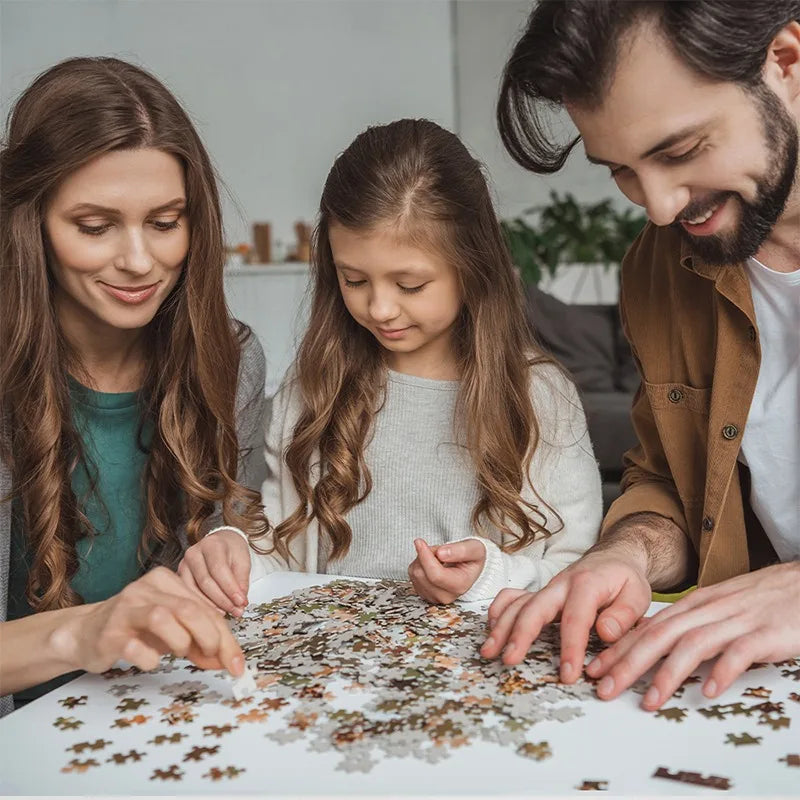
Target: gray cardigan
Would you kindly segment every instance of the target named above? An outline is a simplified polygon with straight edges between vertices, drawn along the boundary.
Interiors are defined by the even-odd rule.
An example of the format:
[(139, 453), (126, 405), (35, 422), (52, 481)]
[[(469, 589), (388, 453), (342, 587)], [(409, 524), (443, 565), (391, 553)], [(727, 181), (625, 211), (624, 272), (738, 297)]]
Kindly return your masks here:
[[(251, 333), (242, 350), (236, 399), (236, 426), (241, 456), (237, 478), (239, 483), (260, 493), (266, 470), (263, 454), (265, 400), (265, 359), (263, 350), (255, 335)], [(8, 596), (11, 528), (11, 502), (0, 502), (0, 622), (6, 621)], [(0, 458), (0, 501), (12, 491), (10, 469)], [(206, 522), (206, 529), (223, 525), (221, 504)], [(0, 697), (0, 717), (13, 709), (12, 696)], [(185, 533), (180, 530), (179, 535), (185, 546)]]

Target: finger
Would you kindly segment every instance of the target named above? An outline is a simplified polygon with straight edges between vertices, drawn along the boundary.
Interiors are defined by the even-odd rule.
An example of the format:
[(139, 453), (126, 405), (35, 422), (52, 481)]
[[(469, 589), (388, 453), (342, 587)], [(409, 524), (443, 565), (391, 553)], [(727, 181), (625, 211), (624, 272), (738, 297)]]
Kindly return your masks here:
[(517, 616), (514, 626), (507, 638), (508, 639), (503, 651), (503, 662), (510, 665), (517, 664), (523, 660), (531, 645), (538, 637), (543, 627), (554, 621), (561, 612), (565, 599), (563, 590), (555, 589), (548, 592), (546, 588), (533, 596)]
[(149, 609), (146, 630), (141, 638), (151, 647), (162, 653), (168, 652), (182, 657), (187, 654), (192, 642), (192, 636), (176, 618), (168, 607), (160, 605), (155, 605)]
[(155, 669), (160, 665), (161, 655), (156, 649), (145, 644), (141, 639), (134, 637), (127, 641), (120, 655), (119, 656), (138, 668), (147, 671)]
[(225, 611), (217, 607), (202, 591), (197, 585), (191, 572), (191, 568), (186, 564), (185, 557), (179, 565), (177, 574), (163, 567), (156, 567), (138, 581), (148, 581), (148, 587), (153, 587), (164, 593), (175, 595), (200, 602), (204, 607), (224, 616)]
[(247, 551), (248, 552), (242, 553), (241, 549), (236, 549), (232, 553), (231, 565), (235, 580), (240, 588), (240, 593), (243, 607), (247, 605), (249, 588), (251, 563), (249, 545)]
[(582, 672), (591, 629), (597, 616), (600, 599), (595, 590), (587, 586), (573, 585), (567, 595), (561, 616), (560, 628), (561, 644), (560, 677), (561, 681), (568, 684), (576, 681)]
[(474, 539), (470, 539), (462, 541), (439, 546), (435, 554), (437, 559), (442, 563), (454, 563), (484, 561), (486, 556), (486, 546), (481, 542)]
[(502, 589), (488, 609), (487, 618), (490, 629), (495, 625), (496, 621), (503, 613), (507, 607), (522, 595), (530, 593), (522, 589)]
[(709, 698), (717, 697), (727, 690), (740, 675), (755, 661), (770, 660), (775, 659), (775, 652), (767, 644), (767, 636), (760, 632), (751, 633), (746, 637), (739, 637), (733, 640), (725, 649), (714, 665), (703, 688), (703, 694)]
[(415, 542), (415, 546), (417, 550), (419, 562), (425, 574), (426, 580), (431, 584), (437, 587), (449, 590), (453, 589), (458, 582), (457, 576), (448, 574), (448, 569), (442, 565), (424, 540), (418, 538)]
[(692, 629), (682, 636), (654, 675), (653, 680), (642, 701), (642, 707), (646, 710), (656, 710), (669, 699), (688, 676), (703, 662), (714, 657), (721, 652), (742, 633), (742, 622), (735, 618), (731, 618), (722, 622), (717, 622)]
[(409, 568), (409, 574), (415, 590), (420, 597), (433, 604), (446, 604), (452, 601), (453, 597), (447, 598), (442, 590), (432, 584), (428, 580), (422, 567), (417, 560)]
[(246, 606), (246, 597), (242, 592), (240, 581), (237, 579), (227, 561), (215, 559), (212, 553), (204, 553), (204, 558), (207, 570), (210, 576), (224, 593), (227, 598), (233, 605), (232, 613), (237, 616), (241, 616), (241, 610)]
[(184, 561), (190, 569), (196, 584), (202, 593), (218, 607), (224, 611), (231, 613), (237, 610), (237, 605), (217, 583), (215, 579), (210, 573), (202, 550), (192, 548), (186, 551)]
[(627, 580), (623, 585), (620, 591), (606, 609), (601, 612), (597, 619), (595, 627), (600, 638), (607, 642), (616, 642), (640, 620), (650, 605), (651, 595), (649, 589)]

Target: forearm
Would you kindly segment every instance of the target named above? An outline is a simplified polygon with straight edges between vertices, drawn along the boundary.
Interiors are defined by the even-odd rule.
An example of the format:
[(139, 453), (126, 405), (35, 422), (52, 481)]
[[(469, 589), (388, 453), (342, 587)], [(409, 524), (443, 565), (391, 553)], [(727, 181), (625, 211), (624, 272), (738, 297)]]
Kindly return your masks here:
[(620, 519), (604, 532), (599, 542), (591, 548), (590, 552), (604, 552), (615, 550), (638, 563), (654, 591), (666, 591), (686, 583), (697, 571), (696, 555), (688, 538), (678, 525), (665, 517), (652, 513), (637, 513)]
[(11, 694), (81, 667), (69, 656), (74, 649), (68, 646), (73, 639), (73, 626), (82, 617), (89, 613), (92, 606), (78, 606), (70, 608), (33, 614), (17, 620), (0, 623), (0, 695)]

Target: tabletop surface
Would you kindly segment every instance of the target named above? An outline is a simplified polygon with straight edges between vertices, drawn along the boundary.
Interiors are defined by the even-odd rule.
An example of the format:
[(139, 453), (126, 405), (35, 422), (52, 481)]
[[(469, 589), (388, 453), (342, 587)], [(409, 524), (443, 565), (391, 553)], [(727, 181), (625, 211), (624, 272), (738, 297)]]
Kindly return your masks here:
[(234, 625), (258, 683), (251, 696), (236, 700), (227, 674), (198, 670), (182, 659), (165, 659), (153, 674), (118, 667), (102, 675), (85, 675), (0, 720), (0, 790), (5, 794), (152, 794), (257, 793), (310, 795), (401, 794), (572, 794), (591, 789), (634, 795), (799, 794), (800, 785), (800, 659), (751, 669), (724, 695), (711, 702), (700, 694), (701, 681), (688, 682), (657, 716), (640, 710), (641, 686), (608, 703), (597, 700), (589, 681), (568, 688), (557, 683), (557, 628), (533, 648), (525, 665), (519, 670), (480, 660), (475, 650), (483, 635), (486, 603), (434, 608), (404, 594), (404, 584), (372, 584), (329, 576), (277, 573), (252, 585), (246, 621)]

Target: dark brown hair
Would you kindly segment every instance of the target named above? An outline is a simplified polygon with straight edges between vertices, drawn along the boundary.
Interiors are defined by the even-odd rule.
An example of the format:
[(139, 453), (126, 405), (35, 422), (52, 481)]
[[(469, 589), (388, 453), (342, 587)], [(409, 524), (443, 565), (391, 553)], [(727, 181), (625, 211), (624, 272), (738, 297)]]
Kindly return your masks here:
[(225, 521), (258, 533), (266, 528), (258, 494), (236, 483), (240, 455), (235, 425), (235, 397), (241, 347), (249, 331), (243, 327), (236, 331), (225, 306), (223, 287), (223, 238), (218, 191), (211, 162), (190, 120), (172, 94), (157, 79), (138, 67), (113, 58), (75, 58), (60, 63), (39, 76), (14, 104), (0, 155), (0, 407), (9, 436), (0, 443), (0, 454), (11, 466), (14, 496), (20, 500), (27, 544), (33, 556), (26, 594), (35, 611), (65, 607), (82, 601), (68, 583), (77, 570), (76, 541), (93, 531), (71, 489), (71, 475), (81, 457), (81, 444), (71, 420), (68, 372), (81, 375), (81, 363), (66, 341), (57, 322), (43, 224), (48, 199), (66, 176), (97, 156), (111, 151), (149, 147), (174, 155), (184, 169), (190, 244), (180, 280), (147, 329), (148, 358), (142, 391), (143, 416), (154, 428), (144, 480), (147, 518), (140, 545), (140, 560), (145, 567), (157, 562), (175, 566), (182, 550), (175, 529), (184, 523), (190, 544), (199, 539), (203, 522), (221, 502)]
[[(509, 537), (508, 549), (519, 549), (546, 532), (543, 512), (520, 496), (539, 433), (530, 395), (533, 348), (523, 310), (520, 286), (496, 217), (482, 168), (455, 135), (428, 121), (406, 119), (366, 130), (337, 158), (327, 178), (321, 199), (319, 220), (312, 241), (313, 294), (309, 326), (299, 349), (294, 378), (302, 409), (284, 457), (301, 501), (296, 511), (275, 529), (275, 548), (286, 557), (289, 543), (315, 517), (332, 542), (331, 559), (346, 554), (353, 534), (343, 515), (371, 491), (371, 478), (364, 457), (364, 447), (385, 392), (384, 353), (372, 334), (353, 319), (343, 302), (328, 236), (332, 223), (358, 232), (389, 226), (399, 239), (442, 254), (457, 270), (463, 304), (454, 335), (462, 378), (456, 416), (474, 465), (481, 496), (471, 516), (477, 531), (487, 521)], [(317, 450), (320, 458), (320, 480), (311, 485), (310, 470)]]
[(601, 103), (610, 83), (627, 36), (643, 21), (653, 24), (683, 62), (698, 75), (714, 81), (736, 82), (748, 90), (758, 90), (768, 47), (778, 32), (790, 22), (800, 20), (800, 0), (540, 0), (533, 8), (524, 31), (513, 50), (504, 69), (497, 107), (497, 123), (502, 141), (514, 160), (533, 172), (549, 174), (560, 170), (580, 137), (565, 143), (555, 142), (549, 121), (553, 110), (569, 102), (592, 108)]

